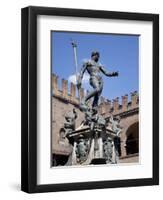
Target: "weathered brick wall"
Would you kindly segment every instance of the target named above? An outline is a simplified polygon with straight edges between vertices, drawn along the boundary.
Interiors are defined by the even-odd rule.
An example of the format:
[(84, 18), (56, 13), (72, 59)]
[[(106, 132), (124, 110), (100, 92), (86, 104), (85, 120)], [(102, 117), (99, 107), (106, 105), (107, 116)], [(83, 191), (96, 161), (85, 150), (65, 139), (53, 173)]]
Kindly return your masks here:
[[(71, 103), (55, 97), (53, 97), (52, 100), (52, 137), (52, 152), (58, 154), (68, 154), (71, 150), (67, 140), (66, 138), (63, 144), (63, 142), (60, 142), (59, 131), (64, 125), (65, 114), (69, 112), (70, 111), (72, 111), (75, 105), (74, 105)], [(78, 127), (83, 119), (84, 119), (83, 113), (76, 107), (76, 110), (78, 114), (78, 117), (76, 121), (76, 127)]]
[[(54, 75), (52, 77), (52, 94), (53, 92), (52, 99), (52, 153), (68, 155), (71, 151), (71, 147), (68, 143), (67, 139), (60, 141), (60, 137), (59, 133), (60, 129), (64, 126), (65, 118), (65, 114), (73, 110), (74, 106), (78, 114), (78, 117), (76, 121), (76, 127), (78, 127), (83, 119), (84, 119), (84, 115), (83, 114), (79, 109), (79, 100), (76, 96), (76, 86), (72, 83), (71, 82), (70, 93), (68, 93), (68, 84), (67, 80), (62, 79), (62, 88), (63, 89), (59, 90), (58, 85), (58, 77)], [(81, 90), (81, 96), (85, 95), (84, 94), (84, 90), (82, 88)]]

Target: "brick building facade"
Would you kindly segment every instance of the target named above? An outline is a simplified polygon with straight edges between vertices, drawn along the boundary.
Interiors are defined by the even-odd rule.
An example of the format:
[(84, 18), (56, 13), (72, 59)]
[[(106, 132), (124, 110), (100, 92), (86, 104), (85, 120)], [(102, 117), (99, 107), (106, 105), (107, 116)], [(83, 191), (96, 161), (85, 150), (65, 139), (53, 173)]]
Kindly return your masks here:
[[(128, 95), (124, 95), (120, 101), (118, 97), (111, 102), (111, 101), (101, 97), (101, 101), (99, 107), (98, 112), (106, 118), (107, 118), (111, 115), (118, 116), (121, 118), (120, 125), (122, 127), (122, 131), (120, 135), (119, 149), (120, 157), (120, 162), (138, 162), (139, 154), (139, 97), (136, 91), (131, 94), (130, 102)], [(62, 78), (61, 90), (59, 87), (58, 81), (58, 77), (53, 74), (52, 77), (52, 137), (52, 165), (64, 165), (67, 161), (68, 157), (72, 150), (72, 148), (69, 144), (67, 139), (62, 136), (62, 128), (64, 124), (64, 118), (66, 113), (70, 111), (75, 107), (78, 114), (78, 117), (76, 123), (76, 127), (78, 127), (84, 118), (84, 114), (79, 110), (79, 100), (76, 95), (77, 91), (76, 92), (76, 87), (72, 82), (70, 85), (70, 91), (68, 91), (68, 81), (63, 79)], [(84, 94), (84, 91), (85, 90), (81, 89), (80, 94), (83, 98)]]

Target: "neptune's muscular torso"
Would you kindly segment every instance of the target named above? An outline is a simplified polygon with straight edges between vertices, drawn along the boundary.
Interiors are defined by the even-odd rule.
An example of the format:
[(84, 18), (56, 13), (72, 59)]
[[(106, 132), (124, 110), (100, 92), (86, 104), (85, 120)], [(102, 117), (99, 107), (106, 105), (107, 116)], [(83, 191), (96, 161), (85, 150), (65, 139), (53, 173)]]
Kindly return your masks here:
[(101, 69), (101, 65), (99, 63), (92, 60), (90, 60), (85, 63), (86, 69), (88, 73), (90, 76), (90, 78), (94, 78), (101, 79), (102, 78)]
[[(78, 84), (80, 88), (81, 82), (81, 81), (86, 70), (90, 76), (90, 84), (93, 88), (94, 90), (88, 93), (88, 94), (85, 98), (84, 102), (86, 102), (91, 98), (94, 97), (93, 103), (92, 104), (92, 108), (94, 108), (98, 106), (98, 101), (103, 89), (103, 85), (102, 74), (106, 75), (107, 76), (118, 76), (118, 72), (109, 73), (109, 72), (105, 70), (105, 69), (98, 61), (98, 59), (93, 59), (92, 57), (92, 59), (87, 61), (84, 63), (80, 73), (79, 80), (78, 79), (79, 83)], [(86, 103), (83, 103), (83, 104), (84, 105)]]

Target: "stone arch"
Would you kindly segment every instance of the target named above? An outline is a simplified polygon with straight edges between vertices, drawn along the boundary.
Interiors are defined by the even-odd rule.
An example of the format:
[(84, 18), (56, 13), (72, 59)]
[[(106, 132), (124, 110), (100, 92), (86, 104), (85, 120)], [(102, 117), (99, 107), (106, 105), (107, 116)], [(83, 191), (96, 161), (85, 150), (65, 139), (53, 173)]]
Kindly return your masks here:
[[(127, 140), (129, 142), (130, 137), (134, 137), (133, 140), (135, 139), (135, 136), (137, 141), (139, 144), (139, 136), (138, 138), (139, 134), (138, 132), (139, 122), (138, 115), (134, 115), (136, 116), (127, 117), (122, 120), (120, 124), (122, 128), (122, 131), (120, 136), (121, 144), (121, 156), (124, 157), (128, 155), (129, 154), (129, 150), (127, 146), (130, 143), (126, 143)], [(135, 129), (135, 125), (137, 127), (135, 131), (134, 132), (135, 133), (132, 133), (133, 131), (131, 130)], [(137, 131), (137, 135), (135, 132)], [(130, 152), (132, 152), (131, 150)]]
[(63, 128), (62, 127), (59, 131), (59, 142), (65, 141), (65, 136), (66, 132), (65, 134), (65, 129)]
[(136, 122), (131, 125), (130, 126), (127, 130), (126, 133), (126, 144), (125, 146), (126, 150), (126, 154), (129, 155), (134, 154), (139, 152), (139, 124), (140, 123)]

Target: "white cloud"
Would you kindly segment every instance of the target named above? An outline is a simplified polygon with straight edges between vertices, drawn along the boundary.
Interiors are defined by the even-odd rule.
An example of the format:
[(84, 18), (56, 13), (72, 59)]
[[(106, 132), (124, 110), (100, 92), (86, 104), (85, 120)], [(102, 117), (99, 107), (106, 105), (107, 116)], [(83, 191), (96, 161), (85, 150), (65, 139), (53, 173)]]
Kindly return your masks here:
[(73, 83), (76, 84), (76, 75), (72, 74), (74, 75), (70, 75), (68, 78), (68, 81)]
[[(76, 78), (76, 74), (72, 74), (74, 75), (70, 75), (68, 78), (68, 81), (73, 83), (76, 84), (77, 83)], [(89, 74), (85, 73), (82, 80), (82, 84), (85, 84), (89, 83)]]
[(87, 58), (83, 58), (82, 61), (82, 63), (88, 62), (90, 60)]

